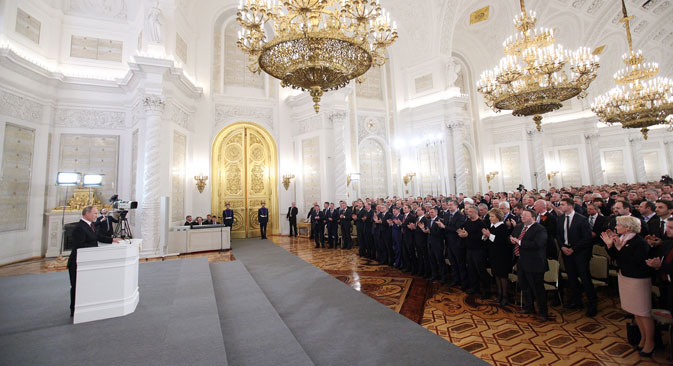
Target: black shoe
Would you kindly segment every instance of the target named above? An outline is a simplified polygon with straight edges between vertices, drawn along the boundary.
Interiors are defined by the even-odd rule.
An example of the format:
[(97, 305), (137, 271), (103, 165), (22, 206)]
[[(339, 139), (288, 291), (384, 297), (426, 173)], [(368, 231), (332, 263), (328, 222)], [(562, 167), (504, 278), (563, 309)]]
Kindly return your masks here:
[(459, 283), (455, 281), (451, 281), (448, 285), (450, 287), (460, 286), (460, 283)]
[(468, 287), (466, 286), (461, 286), (461, 291), (465, 292), (469, 292), (470, 291)]
[(524, 308), (517, 310), (517, 313), (522, 314), (535, 314), (535, 311), (533, 309), (529, 309)]
[(315, 246), (314, 248), (321, 248), (319, 246)]
[(542, 323), (551, 320), (548, 315), (540, 315), (536, 317), (536, 319), (537, 321)]
[(469, 289), (465, 292), (469, 295), (475, 294), (478, 292), (472, 289)]
[(590, 307), (587, 312), (586, 315), (588, 317), (593, 317), (597, 315), (597, 308), (595, 307)]
[(503, 307), (508, 305), (509, 303), (508, 299), (505, 297), (503, 297), (500, 302), (499, 302), (502, 307), (503, 305)]
[(646, 352), (641, 351), (639, 352), (639, 356), (642, 357), (651, 358), (654, 354), (654, 349), (651, 351), (646, 353)]
[(487, 292), (483, 292), (485, 293), (482, 293), (481, 298), (482, 300), (486, 300), (490, 298), (491, 298), (491, 294)]
[(567, 309), (582, 309), (583, 307), (584, 306), (580, 303), (570, 303), (563, 306)]

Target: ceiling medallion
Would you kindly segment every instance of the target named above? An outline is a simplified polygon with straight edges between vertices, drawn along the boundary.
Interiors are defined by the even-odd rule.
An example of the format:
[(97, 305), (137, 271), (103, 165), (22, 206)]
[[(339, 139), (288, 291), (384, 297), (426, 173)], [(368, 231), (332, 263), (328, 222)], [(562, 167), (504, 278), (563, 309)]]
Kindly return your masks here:
[(641, 50), (633, 51), (630, 27), (630, 22), (632, 18), (627, 15), (625, 4), (622, 0), (622, 7), (623, 17), (620, 21), (625, 23), (629, 51), (621, 57), (627, 66), (614, 74), (613, 78), (617, 85), (605, 94), (596, 98), (591, 108), (598, 117), (600, 121), (608, 124), (621, 123), (623, 128), (640, 128), (645, 140), (647, 138), (650, 126), (669, 123), (673, 129), (673, 81), (668, 78), (657, 77), (659, 70), (658, 64), (653, 62), (645, 62)]
[[(282, 86), (309, 92), (313, 99), (315, 112), (319, 112), (319, 103), (324, 92), (341, 88), (366, 73), (372, 65), (380, 66), (386, 63), (385, 51), (398, 37), (396, 24), (391, 22), (389, 13), (384, 12), (377, 0), (282, 0), (241, 0), (236, 20), (241, 24), (237, 45), (248, 55), (251, 62), (248, 69), (255, 73), (264, 72), (280, 80)], [(267, 22), (273, 23), (273, 33), (264, 27)]]
[(598, 67), (598, 56), (592, 54), (589, 48), (581, 48), (572, 53), (555, 44), (555, 29), (535, 28), (536, 18), (535, 12), (526, 12), (524, 0), (520, 0), (521, 13), (514, 18), (514, 26), (520, 32), (510, 37), (503, 43), (505, 56), (494, 69), (483, 72), (478, 83), (478, 91), (484, 94), (487, 105), (495, 111), (511, 110), (514, 116), (532, 116), (539, 132), (541, 128), (542, 114), (554, 111), (562, 107), (562, 102), (577, 96), (581, 98), (586, 96), (586, 90), (595, 78)]

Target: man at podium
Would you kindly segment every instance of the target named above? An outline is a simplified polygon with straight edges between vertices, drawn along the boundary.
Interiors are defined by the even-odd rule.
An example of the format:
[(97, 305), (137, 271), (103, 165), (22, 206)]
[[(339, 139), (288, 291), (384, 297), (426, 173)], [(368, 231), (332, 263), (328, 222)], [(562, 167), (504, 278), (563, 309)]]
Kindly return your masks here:
[(120, 242), (120, 238), (113, 238), (102, 231), (96, 229), (95, 222), (98, 215), (98, 209), (92, 206), (86, 206), (82, 212), (82, 216), (72, 233), (72, 250), (67, 263), (71, 286), (70, 296), (71, 300), (70, 307), (72, 317), (74, 316), (75, 302), (75, 295), (77, 268), (77, 248), (97, 247), (99, 242), (105, 243)]

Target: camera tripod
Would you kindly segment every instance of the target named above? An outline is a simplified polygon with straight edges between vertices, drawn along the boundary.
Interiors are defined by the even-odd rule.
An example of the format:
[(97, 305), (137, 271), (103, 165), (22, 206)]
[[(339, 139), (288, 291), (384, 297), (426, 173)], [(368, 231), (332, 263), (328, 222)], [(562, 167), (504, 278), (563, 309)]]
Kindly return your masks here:
[(129, 224), (128, 219), (125, 215), (120, 217), (119, 222), (117, 225), (115, 229), (114, 236), (117, 237), (124, 239), (133, 239), (133, 235)]

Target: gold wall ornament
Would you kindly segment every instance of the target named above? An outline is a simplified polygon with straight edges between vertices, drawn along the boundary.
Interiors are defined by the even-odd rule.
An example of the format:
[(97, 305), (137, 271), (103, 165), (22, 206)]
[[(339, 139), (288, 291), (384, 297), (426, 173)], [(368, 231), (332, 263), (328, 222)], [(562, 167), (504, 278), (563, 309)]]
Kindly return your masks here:
[(225, 203), (229, 202), (234, 213), (234, 224), (232, 228), (232, 238), (260, 237), (259, 226), (257, 219), (257, 211), (261, 206), (261, 202), (266, 202), (270, 213), (269, 233), (278, 233), (278, 220), (274, 219), (278, 213), (278, 176), (276, 171), (277, 153), (275, 142), (271, 136), (263, 127), (251, 122), (238, 122), (230, 125), (221, 130), (214, 139), (212, 147), (211, 211), (221, 213), (225, 208)]
[(411, 182), (416, 175), (416, 173), (414, 172), (410, 173), (408, 173), (404, 175), (403, 180), (405, 186), (407, 186), (409, 182)]
[(622, 0), (622, 9), (623, 17), (620, 21), (625, 23), (626, 34), (628, 43), (628, 52), (622, 56), (622, 60), (627, 66), (614, 74), (614, 80), (617, 85), (605, 94), (597, 97), (591, 107), (592, 111), (597, 115), (600, 121), (608, 124), (621, 123), (623, 128), (640, 128), (642, 134), (646, 140), (650, 126), (672, 123), (667, 118), (673, 115), (673, 79), (658, 77), (659, 69), (658, 64), (654, 62), (645, 62), (641, 49), (634, 52), (630, 28), (630, 21), (632, 17), (628, 16), (624, 1)]
[(80, 212), (85, 207), (90, 205), (95, 207), (98, 209), (106, 208), (110, 210), (112, 209), (112, 205), (103, 205), (93, 189), (88, 188), (80, 186), (74, 189), (73, 196), (66, 201), (66, 206), (60, 206), (53, 209), (52, 208), (52, 212), (62, 212), (65, 207), (65, 212)]
[(199, 192), (202, 193), (206, 185), (206, 181), (208, 180), (208, 176), (204, 176), (202, 173), (197, 176), (194, 176), (195, 182), (196, 180), (196, 185)]
[(490, 12), (490, 6), (487, 6), (480, 9), (473, 11), (470, 15), (470, 25), (471, 25), (484, 21), (488, 20)]
[(292, 179), (295, 179), (295, 175), (293, 174), (284, 174), (282, 178), (282, 183), (286, 191), (288, 190)]
[(555, 170), (547, 173), (547, 178), (550, 186), (552, 186), (552, 179), (559, 174), (559, 171)]
[[(309, 92), (314, 102), (314, 109), (318, 114), (320, 101), (324, 92), (341, 88), (365, 74), (372, 66), (382, 66), (386, 63), (385, 51), (398, 37), (396, 23), (391, 21), (390, 15), (381, 8), (379, 0), (284, 0), (280, 3), (275, 0), (241, 0), (236, 19), (242, 28), (239, 32), (237, 46), (248, 55), (251, 62), (248, 69), (255, 74), (262, 71), (281, 81), (281, 86)], [(265, 26), (269, 22), (273, 24), (273, 33), (267, 34)]]
[(592, 51), (592, 55), (598, 55), (602, 54), (602, 53), (606, 47), (606, 45), (602, 45), (598, 47), (597, 47)]
[(495, 68), (483, 72), (477, 86), (480, 93), (484, 94), (486, 104), (496, 112), (511, 110), (514, 116), (533, 116), (538, 130), (541, 130), (542, 114), (554, 111), (562, 107), (562, 102), (577, 96), (581, 98), (586, 97), (586, 90), (595, 78), (598, 67), (598, 56), (592, 54), (588, 48), (581, 48), (571, 54), (560, 45), (555, 45), (555, 29), (535, 28), (536, 20), (535, 12), (525, 10), (524, 0), (520, 0), (521, 13), (514, 18), (514, 25), (519, 32), (505, 40), (504, 45), (505, 56)]

